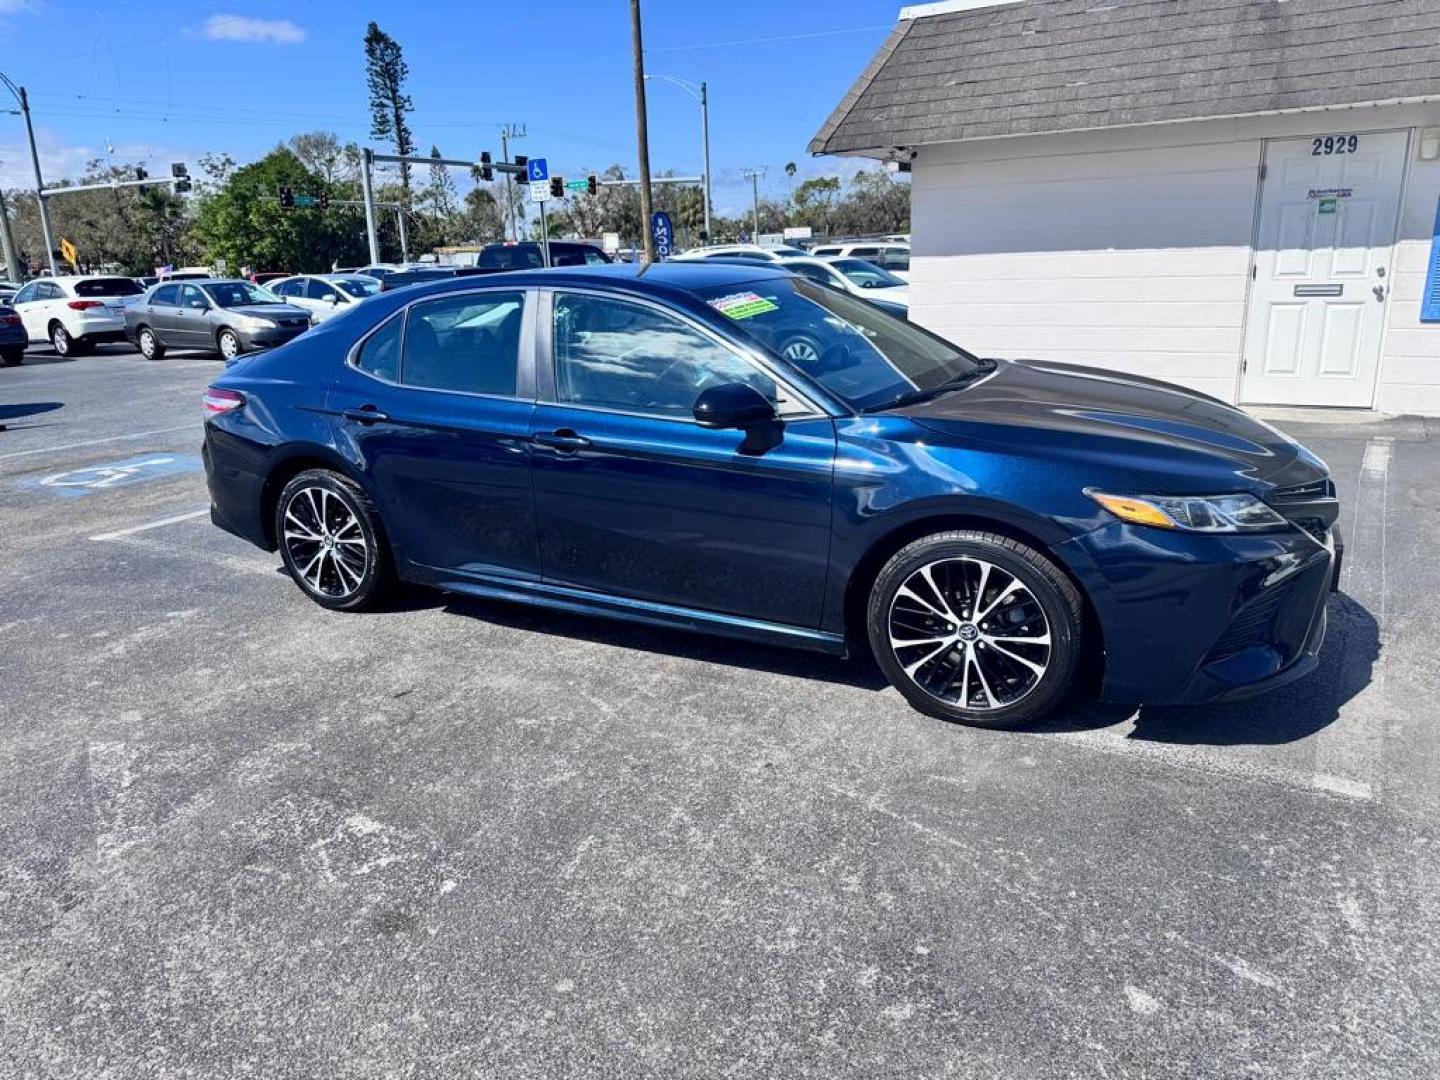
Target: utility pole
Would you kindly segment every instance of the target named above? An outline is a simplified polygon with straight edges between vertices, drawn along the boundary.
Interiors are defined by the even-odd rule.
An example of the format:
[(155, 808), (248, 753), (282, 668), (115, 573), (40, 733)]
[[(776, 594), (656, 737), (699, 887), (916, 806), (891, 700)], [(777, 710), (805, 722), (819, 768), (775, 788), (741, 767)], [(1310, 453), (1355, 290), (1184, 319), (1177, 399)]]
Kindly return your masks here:
[(3, 248), (3, 256), (8, 279), (15, 284), (20, 284), (22, 276), (20, 270), (6, 205), (2, 189), (0, 189), (0, 248)]
[[(520, 238), (515, 210), (514, 181), (512, 174), (506, 173), (506, 208), (512, 239), (518, 242)], [(512, 124), (505, 124), (501, 129), (502, 147), (502, 161), (508, 164), (510, 160), (508, 145), (511, 140), (517, 140), (526, 137), (526, 129), (524, 125)]]
[(402, 205), (396, 209), (397, 219), (397, 226), (401, 247), (401, 259), (402, 265), (409, 262), (408, 243), (408, 237), (406, 223), (406, 208)]
[(655, 261), (654, 239), (651, 228), (652, 209), (648, 141), (648, 130), (645, 87), (643, 46), (640, 7), (640, 0), (630, 0), (636, 112), (638, 163), (639, 167), (644, 263), (649, 264)]
[(368, 245), (371, 264), (378, 264), (380, 260), (372, 176), (374, 153), (369, 147), (362, 149), (361, 175)]
[(4, 85), (15, 96), (25, 123), (34, 174), (37, 205), (42, 231), (47, 262), (52, 276), (58, 274), (54, 253), (54, 242), (44, 194), (44, 184), (36, 145), (26, 89), (18, 86), (5, 75), (0, 74), (0, 85)]
[(758, 180), (764, 173), (765, 169), (748, 169), (743, 172), (744, 177), (750, 179), (752, 184), (753, 226), (751, 242), (758, 245), (760, 236), (759, 215)]

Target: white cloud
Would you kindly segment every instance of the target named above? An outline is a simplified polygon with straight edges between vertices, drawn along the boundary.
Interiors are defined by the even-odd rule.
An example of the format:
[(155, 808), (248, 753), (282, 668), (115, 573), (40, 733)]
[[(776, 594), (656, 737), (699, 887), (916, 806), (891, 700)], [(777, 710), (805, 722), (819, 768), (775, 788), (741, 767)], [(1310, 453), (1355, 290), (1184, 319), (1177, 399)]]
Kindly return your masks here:
[(278, 44), (298, 44), (306, 39), (307, 31), (287, 19), (273, 20), (255, 19), (236, 15), (218, 14), (209, 18), (204, 25), (203, 34), (209, 40), (254, 42)]
[[(109, 155), (104, 144), (97, 146), (67, 144), (50, 129), (38, 128), (36, 134), (42, 170), (47, 185), (66, 179), (79, 180), (91, 160), (108, 158), (117, 163), (145, 165), (151, 176), (169, 176), (169, 162), (186, 161), (195, 175), (198, 151), (150, 143), (120, 142), (113, 145), (114, 155)], [(34, 180), (28, 149), (21, 132), (18, 138), (10, 137), (0, 144), (0, 188), (7, 190), (33, 190)]]

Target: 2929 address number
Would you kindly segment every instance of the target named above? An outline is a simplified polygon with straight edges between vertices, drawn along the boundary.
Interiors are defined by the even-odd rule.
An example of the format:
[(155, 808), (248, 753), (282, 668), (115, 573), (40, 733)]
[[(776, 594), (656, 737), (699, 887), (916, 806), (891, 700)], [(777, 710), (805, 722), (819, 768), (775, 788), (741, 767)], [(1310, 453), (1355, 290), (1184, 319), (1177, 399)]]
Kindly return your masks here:
[(1358, 136), (1354, 134), (1334, 135), (1314, 138), (1312, 142), (1312, 156), (1328, 156), (1338, 154), (1348, 154), (1355, 153), (1358, 148)]

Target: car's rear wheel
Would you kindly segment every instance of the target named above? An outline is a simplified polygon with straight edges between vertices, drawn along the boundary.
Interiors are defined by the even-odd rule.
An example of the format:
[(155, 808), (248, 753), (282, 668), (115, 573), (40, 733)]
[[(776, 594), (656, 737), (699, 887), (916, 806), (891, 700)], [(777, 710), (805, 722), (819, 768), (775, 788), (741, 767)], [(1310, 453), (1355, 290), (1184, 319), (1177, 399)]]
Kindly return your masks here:
[(867, 614), (867, 629), (872, 650), (890, 682), (920, 711), (944, 719), (986, 727), (1012, 726), (1034, 720), (1052, 709), (1070, 688), (1080, 654), (1082, 610), (1080, 594), (1064, 573), (1040, 552), (1007, 536), (956, 530), (923, 537), (900, 550), (884, 565), (872, 588)]
[(18, 366), (23, 363), (25, 350), (23, 346), (20, 347), (8, 348), (0, 352), (0, 365), (7, 366)]
[(63, 358), (71, 358), (84, 354), (83, 340), (72, 337), (63, 325), (57, 322), (51, 326), (50, 337), (51, 345), (57, 355)]
[(324, 469), (311, 469), (298, 474), (284, 487), (276, 505), (274, 529), (285, 567), (300, 588), (318, 604), (336, 610), (359, 610), (376, 605), (390, 584), (391, 574), (383, 527), (375, 507), (357, 484), (340, 474)]
[(228, 328), (220, 330), (217, 338), (217, 342), (220, 353), (227, 360), (233, 360), (240, 356), (242, 350), (240, 340), (235, 332)]
[(141, 327), (137, 336), (139, 351), (148, 360), (161, 360), (165, 353), (165, 347), (151, 328), (147, 327)]

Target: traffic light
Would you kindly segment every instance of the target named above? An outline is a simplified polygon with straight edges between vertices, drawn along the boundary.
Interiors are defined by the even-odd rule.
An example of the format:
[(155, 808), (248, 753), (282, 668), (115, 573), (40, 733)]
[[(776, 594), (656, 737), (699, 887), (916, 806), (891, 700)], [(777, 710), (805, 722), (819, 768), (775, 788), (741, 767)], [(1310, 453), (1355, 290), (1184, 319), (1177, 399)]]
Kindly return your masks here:
[(594, 197), (598, 192), (598, 178), (594, 173), (587, 176), (587, 194)]
[(331, 196), (328, 190), (322, 190), (318, 196), (317, 201), (319, 209), (324, 211), (329, 209)]
[(183, 176), (175, 180), (172, 188), (176, 194), (189, 192), (192, 187), (191, 181), (187, 176)]
[(192, 186), (189, 177), (187, 164), (181, 162), (173, 162), (170, 167), (171, 175), (175, 182), (172, 186), (172, 190), (176, 193), (182, 193), (190, 191)]
[(565, 195), (565, 189), (564, 178), (560, 176), (552, 176), (549, 180), (550, 193), (552, 198), (563, 198)]
[[(144, 180), (148, 178), (148, 173), (145, 168), (137, 166), (135, 170), (137, 180)], [(142, 185), (137, 188), (138, 193), (145, 194), (148, 190), (148, 186)]]
[(494, 172), (492, 166), (492, 159), (489, 151), (481, 151), (479, 162), (479, 171), (481, 179), (486, 182), (493, 181), (494, 177)]
[(514, 164), (520, 168), (519, 173), (515, 174), (515, 182), (522, 185), (529, 185), (528, 167), (528, 156), (524, 155), (517, 155), (514, 160)]
[(287, 185), (281, 185), (278, 190), (280, 203), (283, 208), (293, 208), (295, 204), (293, 189)]

